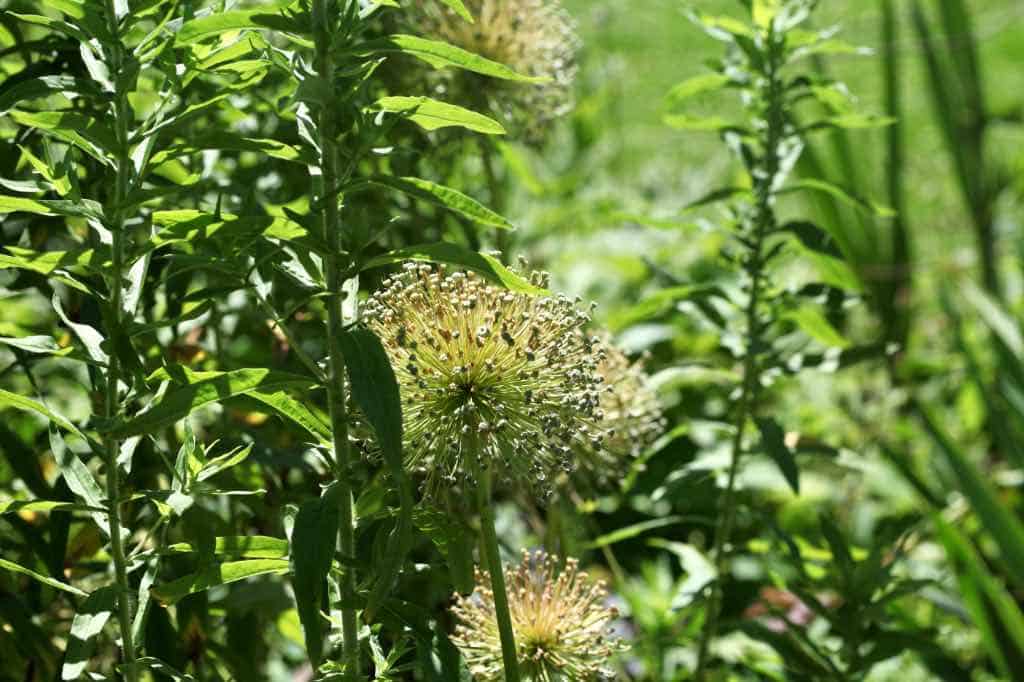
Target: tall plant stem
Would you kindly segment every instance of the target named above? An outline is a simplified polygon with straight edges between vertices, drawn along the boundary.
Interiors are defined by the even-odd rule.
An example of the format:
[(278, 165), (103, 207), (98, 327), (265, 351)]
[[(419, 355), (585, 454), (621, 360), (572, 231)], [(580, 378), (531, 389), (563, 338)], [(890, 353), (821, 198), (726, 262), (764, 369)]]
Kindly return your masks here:
[[(131, 67), (127, 63), (127, 52), (120, 38), (120, 29), (112, 0), (107, 0), (105, 8), (109, 30), (115, 41), (107, 47), (107, 57), (115, 80), (114, 107), (114, 123), (117, 146), (116, 153), (116, 172), (113, 202), (106, 208), (112, 239), (109, 289), (108, 338), (119, 332), (123, 322), (123, 283), (125, 236), (125, 202), (127, 198), (133, 170), (128, 142), (132, 113), (125, 90), (126, 80), (122, 71)], [(112, 558), (115, 571), (115, 587), (117, 595), (118, 618), (126, 677), (131, 682), (137, 682), (136, 655), (133, 634), (133, 615), (131, 590), (127, 573), (127, 565), (122, 537), (122, 524), (120, 512), (120, 476), (117, 459), (122, 445), (118, 439), (107, 436), (105, 443), (106, 494)], [(120, 361), (116, 350), (112, 350), (108, 362), (105, 386), (104, 415), (108, 421), (120, 414), (119, 387), (121, 371)]]
[(710, 645), (717, 633), (723, 604), (723, 580), (728, 568), (728, 547), (735, 525), (738, 506), (737, 481), (743, 450), (747, 424), (755, 410), (761, 379), (760, 355), (763, 343), (760, 311), (764, 290), (765, 240), (776, 227), (773, 203), (776, 179), (779, 173), (779, 148), (785, 122), (783, 109), (784, 87), (778, 74), (779, 64), (776, 36), (773, 29), (766, 30), (766, 76), (762, 99), (766, 106), (766, 122), (761, 173), (754, 173), (755, 202), (750, 220), (752, 225), (745, 268), (750, 281), (749, 296), (745, 310), (747, 345), (743, 360), (743, 377), (736, 411), (735, 432), (731, 445), (731, 457), (726, 487), (721, 500), (721, 520), (717, 526), (712, 552), (712, 561), (716, 568), (716, 578), (713, 584), (700, 641), (695, 678), (700, 682), (707, 680), (707, 668)]
[[(337, 161), (336, 123), (333, 106), (329, 104), (320, 107), (318, 129), (321, 156), (320, 164), (322, 239), (329, 247), (324, 263), (326, 284), (329, 295), (327, 309), (327, 340), (329, 359), (328, 396), (333, 438), (335, 475), (339, 489), (339, 550), (346, 559), (353, 558), (355, 546), (350, 468), (351, 454), (348, 437), (347, 392), (345, 383), (346, 361), (339, 342), (344, 326), (341, 291), (343, 261), (346, 256), (339, 207), (341, 199)], [(325, 103), (337, 102), (335, 88), (335, 65), (331, 50), (335, 31), (334, 3), (327, 0), (315, 0), (312, 12), (316, 70), (322, 82)], [(342, 610), (342, 632), (345, 675), (348, 680), (359, 680), (359, 656), (358, 629), (355, 609), (346, 605)], [(352, 567), (347, 567), (341, 585), (342, 598), (348, 603), (355, 592), (355, 576)]]
[(501, 642), (505, 682), (520, 682), (517, 649), (508, 602), (500, 549), (496, 532), (491, 490), (491, 472), (478, 461), (478, 448), (468, 448), (467, 456), (471, 464), (472, 473), (477, 482), (477, 505), (480, 516), (482, 561), (487, 565), (493, 593), (495, 612)]

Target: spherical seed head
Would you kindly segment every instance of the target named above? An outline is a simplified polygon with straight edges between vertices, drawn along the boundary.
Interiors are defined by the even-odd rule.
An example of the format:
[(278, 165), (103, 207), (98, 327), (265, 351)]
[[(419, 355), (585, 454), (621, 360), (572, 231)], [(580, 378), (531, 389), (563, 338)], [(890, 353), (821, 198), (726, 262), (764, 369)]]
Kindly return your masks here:
[[(381, 338), (392, 362), (401, 391), (408, 466), (425, 474), (425, 494), (432, 495), (471, 475), (479, 465), (501, 477), (539, 492), (546, 491), (558, 470), (570, 471), (575, 466), (572, 455), (577, 444), (600, 442), (604, 436), (599, 417), (600, 385), (597, 368), (603, 356), (599, 341), (583, 331), (590, 318), (565, 296), (536, 296), (509, 291), (489, 284), (473, 273), (453, 272), (427, 265), (407, 264), (401, 275), (391, 278), (365, 305), (365, 321)], [(533, 283), (547, 287), (547, 275), (532, 273)]]
[[(617, 615), (615, 610), (606, 606), (607, 594), (604, 585), (579, 571), (577, 561), (570, 558), (559, 572), (557, 558), (538, 552), (531, 555), (525, 552), (521, 565), (505, 569), (509, 608), (517, 647), (520, 670), (525, 679), (537, 681), (591, 682), (609, 678), (613, 674), (607, 667), (611, 658), (626, 649), (625, 644), (612, 634), (611, 626)], [(469, 597), (457, 596), (452, 610), (457, 620), (456, 632), (452, 640), (461, 651), (474, 678), (483, 682), (504, 681), (501, 646), (489, 577), (485, 572), (477, 571), (477, 589)]]
[[(542, 83), (522, 83), (489, 79), (486, 92), (493, 93), (491, 105), (512, 129), (530, 141), (539, 141), (552, 121), (569, 112), (573, 105), (572, 88), (577, 72), (577, 55), (580, 45), (574, 21), (557, 0), (466, 0), (465, 4), (475, 18), (471, 24), (435, 1), (423, 2), (424, 34), (506, 65), (522, 75), (549, 79)], [(472, 101), (480, 97), (480, 79), (472, 74), (452, 72), (448, 85), (460, 101)]]
[(602, 488), (621, 477), (631, 462), (664, 431), (665, 422), (658, 398), (644, 370), (643, 360), (631, 361), (626, 354), (605, 338), (601, 337), (603, 354), (597, 370), (603, 382), (599, 407), (606, 438), (599, 444), (582, 444), (577, 453), (577, 466), (572, 478), (574, 483), (593, 488)]

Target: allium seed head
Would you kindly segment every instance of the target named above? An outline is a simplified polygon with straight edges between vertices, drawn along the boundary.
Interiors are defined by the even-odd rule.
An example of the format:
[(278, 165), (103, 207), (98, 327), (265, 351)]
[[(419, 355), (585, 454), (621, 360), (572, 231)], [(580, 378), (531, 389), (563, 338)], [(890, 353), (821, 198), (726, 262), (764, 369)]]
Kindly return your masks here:
[[(547, 82), (535, 84), (495, 81), (488, 82), (487, 93), (494, 93), (490, 105), (530, 141), (540, 140), (549, 122), (569, 112), (573, 106), (572, 89), (577, 70), (576, 56), (580, 43), (573, 20), (557, 0), (466, 0), (465, 4), (476, 20), (471, 24), (437, 2), (422, 2), (425, 21), (422, 31), (427, 37), (433, 37), (506, 65), (523, 75), (547, 78)], [(458, 98), (472, 100), (480, 97), (480, 80), (472, 74), (454, 72), (448, 82)]]
[[(602, 383), (596, 371), (604, 355), (599, 341), (584, 332), (590, 317), (565, 296), (535, 296), (512, 292), (486, 283), (474, 273), (448, 271), (428, 265), (407, 264), (401, 274), (386, 281), (384, 287), (370, 298), (365, 308), (366, 323), (380, 336), (390, 357), (401, 391), (408, 465), (426, 474), (425, 491), (429, 496), (467, 476), (478, 463), (505, 479), (543, 493), (559, 470), (570, 471), (574, 465), (572, 453), (579, 444), (601, 442), (605, 434), (599, 416)], [(546, 287), (546, 274), (533, 273), (532, 282)]]
[[(615, 610), (606, 606), (607, 593), (603, 584), (580, 572), (576, 559), (568, 559), (564, 568), (559, 573), (556, 558), (538, 552), (532, 555), (525, 553), (521, 565), (505, 570), (510, 613), (518, 652), (519, 667), (524, 678), (537, 682), (590, 682), (609, 678), (613, 674), (607, 667), (611, 657), (625, 649), (625, 645), (611, 633), (611, 624), (618, 615)], [(458, 596), (452, 610), (458, 622), (453, 642), (461, 651), (474, 678), (482, 682), (499, 682), (504, 681), (501, 646), (489, 576), (478, 570), (476, 591), (468, 597)]]
[(597, 370), (603, 381), (599, 407), (606, 436), (600, 445), (584, 444), (579, 448), (576, 469), (572, 477), (574, 482), (590, 487), (604, 487), (621, 476), (628, 467), (631, 459), (636, 457), (660, 435), (666, 426), (657, 396), (650, 385), (641, 360), (633, 362), (619, 349), (606, 340), (602, 339), (603, 356)]

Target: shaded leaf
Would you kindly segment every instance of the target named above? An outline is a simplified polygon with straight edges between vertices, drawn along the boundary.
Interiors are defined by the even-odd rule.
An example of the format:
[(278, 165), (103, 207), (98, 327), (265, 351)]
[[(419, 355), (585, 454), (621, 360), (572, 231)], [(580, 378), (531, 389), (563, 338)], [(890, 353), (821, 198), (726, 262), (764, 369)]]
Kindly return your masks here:
[(796, 463), (794, 453), (785, 443), (785, 433), (775, 420), (771, 418), (757, 418), (756, 423), (761, 435), (761, 445), (766, 453), (776, 464), (786, 479), (794, 493), (800, 494), (799, 477), (799, 470)]
[(329, 610), (326, 579), (331, 567), (338, 536), (341, 486), (333, 484), (325, 489), (319, 499), (308, 501), (301, 505), (295, 519), (291, 537), (291, 563), (293, 574), (292, 581), (298, 613), (304, 634), (307, 651), (311, 663), (315, 669), (322, 658), (324, 637), (324, 621), (320, 610)]

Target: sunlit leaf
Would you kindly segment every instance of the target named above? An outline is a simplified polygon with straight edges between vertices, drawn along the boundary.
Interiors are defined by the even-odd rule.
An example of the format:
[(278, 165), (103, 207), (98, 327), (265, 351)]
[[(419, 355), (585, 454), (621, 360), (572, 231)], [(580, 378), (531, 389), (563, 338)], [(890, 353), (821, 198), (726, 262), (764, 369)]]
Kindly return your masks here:
[(165, 605), (174, 604), (186, 596), (218, 586), (261, 575), (282, 575), (290, 571), (288, 561), (281, 559), (253, 559), (230, 562), (216, 563), (200, 570), (197, 574), (191, 574), (170, 582), (159, 585), (151, 590), (151, 595)]
[(415, 36), (399, 34), (360, 45), (357, 49), (360, 54), (404, 53), (419, 58), (436, 68), (453, 67), (500, 79), (532, 83), (543, 83), (549, 79), (519, 74), (509, 67), (447, 43)]
[(454, 211), (480, 224), (506, 229), (513, 229), (512, 224), (499, 214), (489, 209), (470, 197), (454, 189), (426, 180), (414, 177), (375, 176), (369, 180), (375, 184), (390, 187), (411, 196)]
[(376, 102), (376, 108), (382, 111), (402, 114), (426, 130), (433, 130), (449, 127), (459, 127), (486, 134), (501, 135), (505, 134), (505, 130), (501, 124), (487, 116), (461, 107), (425, 97), (384, 97)]

